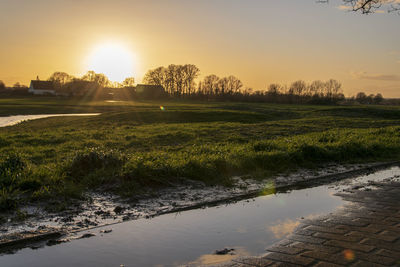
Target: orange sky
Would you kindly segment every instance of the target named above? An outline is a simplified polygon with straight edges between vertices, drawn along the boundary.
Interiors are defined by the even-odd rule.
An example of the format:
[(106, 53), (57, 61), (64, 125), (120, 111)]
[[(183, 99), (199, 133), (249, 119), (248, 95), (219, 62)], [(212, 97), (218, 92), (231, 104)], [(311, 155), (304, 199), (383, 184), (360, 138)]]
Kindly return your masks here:
[(286, 84), (298, 79), (309, 81), (316, 79), (326, 80), (332, 78), (342, 81), (346, 96), (359, 91), (370, 93), (382, 92), (385, 97), (400, 97), (400, 34), (397, 35), (400, 16), (395, 14), (375, 14), (367, 16), (344, 11), (339, 8), (341, 0), (331, 1), (329, 5), (314, 3), (317, 1), (279, 0), (208, 0), (196, 1), (178, 0), (116, 1), (94, 0), (0, 0), (0, 30), (1, 34), (0, 49), (0, 77), (8, 86), (18, 81), (26, 84), (37, 75), (42, 79), (48, 78), (53, 71), (64, 71), (78, 76), (88, 70), (88, 58), (95, 48), (105, 43), (116, 43), (128, 50), (134, 58), (134, 76), (139, 83), (147, 69), (163, 65), (192, 63), (200, 67), (202, 75), (213, 74), (221, 76), (233, 74), (241, 79), (246, 86), (256, 89), (265, 89), (268, 84), (274, 82)]

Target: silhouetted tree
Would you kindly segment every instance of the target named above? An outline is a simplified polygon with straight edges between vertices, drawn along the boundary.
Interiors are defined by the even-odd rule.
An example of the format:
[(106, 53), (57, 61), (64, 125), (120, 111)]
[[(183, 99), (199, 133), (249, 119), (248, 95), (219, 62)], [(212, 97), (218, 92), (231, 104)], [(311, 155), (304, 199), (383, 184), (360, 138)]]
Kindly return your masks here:
[(343, 2), (351, 7), (353, 11), (359, 11), (363, 13), (364, 14), (374, 13), (376, 10), (384, 8), (385, 9), (389, 12), (397, 11), (400, 10), (400, 2), (397, 0), (343, 0)]
[[(143, 81), (145, 84), (154, 85), (158, 85), (162, 86), (166, 89), (167, 89), (166, 82), (167, 78), (166, 77), (166, 69), (163, 67), (158, 67), (158, 68), (151, 70), (148, 71), (145, 75), (143, 79)], [(167, 93), (172, 93), (170, 92), (169, 92)]]
[(237, 78), (236, 77), (231, 75), (232, 76), (227, 77), (228, 86), (227, 87), (227, 93), (230, 94), (235, 94), (239, 93), (241, 89), (243, 86), (242, 82)]
[(359, 102), (360, 103), (365, 103), (367, 98), (366, 94), (364, 92), (360, 92), (356, 94), (355, 100)]
[(308, 90), (310, 95), (315, 98), (322, 97), (324, 96), (324, 90), (325, 86), (324, 82), (320, 81), (321, 80), (316, 80), (311, 83)]
[(277, 84), (270, 84), (267, 90), (267, 94), (271, 96), (275, 96), (279, 94), (281, 89), (281, 85)]
[(123, 86), (126, 87), (133, 87), (135, 83), (135, 81), (134, 77), (127, 77), (129, 78), (125, 78), (125, 79), (122, 83)]
[(193, 93), (195, 86), (195, 80), (199, 75), (200, 71), (198, 67), (192, 64), (187, 64), (185, 65), (184, 65), (182, 70), (184, 75), (184, 83), (186, 94), (190, 95), (189, 96)]
[(218, 93), (217, 92), (217, 91), (219, 79), (220, 78), (213, 74), (211, 75), (205, 76), (202, 83), (202, 93), (210, 96)]
[(102, 87), (103, 87), (107, 86), (110, 82), (109, 80), (104, 74), (100, 73), (96, 73), (93, 71), (88, 71), (82, 78), (82, 80), (96, 83), (97, 84)]
[(300, 96), (304, 94), (305, 91), (306, 93), (307, 86), (305, 82), (301, 80), (299, 80), (292, 83), (289, 89), (289, 94)]
[(1, 79), (0, 82), (0, 90), (5, 90), (5, 84)]
[(329, 99), (333, 99), (337, 97), (340, 92), (341, 94), (341, 84), (337, 81), (333, 79), (328, 80), (325, 85), (326, 90), (325, 88), (326, 94), (325, 92), (325, 97)]
[(187, 95), (189, 96), (194, 93), (195, 89), (195, 80), (199, 75), (200, 71), (197, 66), (191, 64), (181, 65), (170, 64), (167, 68), (161, 67), (148, 71), (145, 75), (143, 81), (145, 84), (152, 85), (160, 85), (164, 87), (168, 94), (175, 96), (180, 96)]
[(64, 72), (54, 72), (49, 78), (48, 80), (53, 82), (53, 83), (56, 88), (60, 88), (62, 87), (68, 82), (72, 81), (72, 80), (74, 77)]
[(375, 95), (374, 99), (373, 99), (375, 104), (379, 104), (383, 101), (383, 97), (382, 94), (379, 93)]

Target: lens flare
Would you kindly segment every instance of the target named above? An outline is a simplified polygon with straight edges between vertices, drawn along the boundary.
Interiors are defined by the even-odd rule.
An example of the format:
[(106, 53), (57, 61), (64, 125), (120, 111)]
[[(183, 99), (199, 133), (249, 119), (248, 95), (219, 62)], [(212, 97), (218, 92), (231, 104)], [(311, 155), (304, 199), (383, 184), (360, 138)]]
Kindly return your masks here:
[(163, 111), (166, 109), (162, 106), (160, 106), (160, 110)]
[(267, 182), (266, 182), (263, 188), (260, 193), (261, 196), (264, 196), (274, 194), (276, 193), (276, 189), (275, 184), (273, 181), (269, 181)]
[(347, 261), (353, 261), (355, 259), (355, 255), (353, 251), (349, 249), (347, 249), (343, 251), (344, 257)]

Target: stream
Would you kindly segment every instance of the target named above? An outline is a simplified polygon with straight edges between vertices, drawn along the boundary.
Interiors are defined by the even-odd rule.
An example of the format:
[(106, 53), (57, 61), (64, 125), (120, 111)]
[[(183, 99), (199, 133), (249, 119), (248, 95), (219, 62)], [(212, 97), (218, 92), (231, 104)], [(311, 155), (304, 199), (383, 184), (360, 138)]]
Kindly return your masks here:
[(2, 117), (0, 117), (0, 127), (3, 127), (15, 125), (24, 121), (39, 119), (52, 117), (69, 116), (95, 116), (101, 114), (99, 113), (74, 113), (70, 114), (50, 114), (30, 115), (17, 115)]

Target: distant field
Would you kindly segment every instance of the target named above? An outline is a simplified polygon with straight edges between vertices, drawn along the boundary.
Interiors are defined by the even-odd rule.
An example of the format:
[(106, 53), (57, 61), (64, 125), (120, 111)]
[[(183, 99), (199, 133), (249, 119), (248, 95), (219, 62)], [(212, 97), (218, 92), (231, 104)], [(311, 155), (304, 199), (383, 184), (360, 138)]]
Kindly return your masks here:
[(211, 184), (231, 184), (230, 178), (234, 175), (249, 175), (257, 178), (301, 167), (313, 167), (329, 162), (362, 162), (400, 159), (400, 107), (374, 106), (318, 106), (241, 103), (137, 102), (92, 102), (51, 98), (27, 98), (23, 99), (0, 99), (0, 116), (23, 114), (69, 113), (102, 112), (101, 116), (89, 117), (57, 117), (26, 122), (15, 126), (0, 128), (0, 210), (13, 209), (27, 200), (66, 200), (80, 197), (82, 192), (88, 189), (112, 190), (125, 196), (134, 196), (149, 187), (154, 188), (165, 186), (183, 179), (195, 179)]

